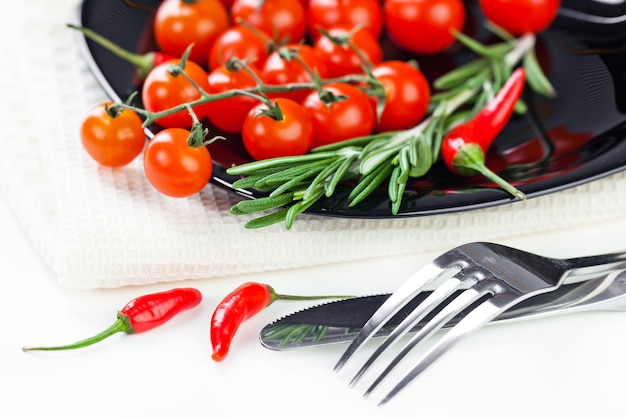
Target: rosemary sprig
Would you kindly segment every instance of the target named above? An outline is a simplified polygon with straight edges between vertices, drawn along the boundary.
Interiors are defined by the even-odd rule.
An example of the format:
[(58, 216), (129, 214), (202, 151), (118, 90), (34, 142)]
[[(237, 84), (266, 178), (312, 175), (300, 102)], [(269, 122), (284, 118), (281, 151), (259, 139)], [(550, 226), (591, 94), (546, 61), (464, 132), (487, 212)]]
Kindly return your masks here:
[[(376, 134), (318, 148), (303, 156), (277, 158), (240, 165), (228, 169), (227, 174), (244, 176), (234, 187), (253, 188), (269, 192), (269, 196), (260, 198), (254, 203), (242, 200), (231, 209), (232, 214), (263, 213), (245, 225), (249, 228), (263, 227), (284, 221), (286, 229), (291, 228), (296, 217), (324, 197), (332, 197), (339, 183), (350, 179), (358, 181), (348, 196), (348, 206), (353, 207), (360, 203), (386, 182), (392, 213), (397, 214), (401, 207), (404, 190), (409, 179), (420, 177), (427, 173), (437, 158), (444, 133), (454, 125), (470, 119), (500, 88), (515, 67), (521, 62), (532, 69), (528, 73), (528, 85), (540, 94), (553, 95), (553, 90), (537, 64), (533, 52), (535, 37), (529, 34), (518, 38), (505, 37), (501, 43), (487, 46), (458, 32), (456, 37), (477, 55), (477, 59), (459, 67), (434, 81), (434, 87), (441, 91), (432, 96), (432, 107), (429, 115), (419, 125), (407, 130)], [(524, 104), (520, 103), (517, 110), (521, 112), (525, 110)], [(269, 207), (280, 210), (264, 214)]]

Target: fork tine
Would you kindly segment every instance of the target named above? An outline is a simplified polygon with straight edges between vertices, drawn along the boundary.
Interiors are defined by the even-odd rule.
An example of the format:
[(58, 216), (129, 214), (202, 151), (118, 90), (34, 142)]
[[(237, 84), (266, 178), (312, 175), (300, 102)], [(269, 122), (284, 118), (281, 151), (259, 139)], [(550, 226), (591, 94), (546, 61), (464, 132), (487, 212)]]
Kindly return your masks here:
[(475, 331), (507, 309), (511, 306), (511, 301), (515, 299), (509, 293), (501, 293), (495, 295), (478, 305), (461, 320), (419, 359), (412, 369), (402, 378), (398, 384), (393, 387), (379, 403), (382, 406), (389, 401), (433, 363), (463, 339)]
[[(401, 337), (405, 335), (418, 323), (453, 294), (466, 280), (475, 275), (475, 269), (463, 269), (454, 276), (448, 279), (425, 299), (406, 317), (394, 329), (384, 340), (362, 366), (350, 382), (350, 386), (355, 385), (366, 372), (369, 368), (384, 351), (395, 344)], [(473, 278), (473, 284), (477, 282), (476, 278)]]
[(437, 279), (455, 275), (461, 268), (460, 266), (456, 267), (444, 268), (439, 267), (433, 263), (430, 263), (421, 268), (416, 272), (397, 290), (392, 294), (366, 323), (359, 332), (344, 352), (334, 368), (335, 371), (339, 371), (362, 345), (372, 337), (377, 332), (400, 310), (412, 299), (424, 289), (428, 284)]
[(415, 346), (427, 339), (444, 326), (447, 322), (490, 291), (484, 284), (466, 290), (451, 302), (434, 317), (421, 329), (417, 332), (387, 366), (365, 392), (363, 396), (368, 396), (385, 378)]

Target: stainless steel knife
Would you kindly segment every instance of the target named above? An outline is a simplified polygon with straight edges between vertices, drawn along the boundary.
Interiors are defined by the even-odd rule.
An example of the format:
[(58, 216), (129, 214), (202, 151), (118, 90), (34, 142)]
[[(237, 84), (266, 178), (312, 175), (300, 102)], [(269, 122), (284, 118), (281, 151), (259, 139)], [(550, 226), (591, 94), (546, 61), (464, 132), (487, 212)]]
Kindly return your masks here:
[[(361, 328), (386, 299), (391, 294), (381, 294), (328, 302), (287, 315), (266, 326), (261, 330), (260, 339), (262, 345), (273, 350), (282, 350), (351, 342)], [(605, 276), (586, 281), (567, 284), (552, 292), (543, 294), (529, 299), (507, 311), (495, 319), (492, 323), (500, 323), (589, 310), (626, 310), (626, 271), (616, 271)], [(398, 321), (428, 296), (431, 292), (424, 292), (399, 312), (375, 337), (382, 337), (388, 334)], [(434, 311), (411, 331), (418, 330), (438, 311)], [(444, 327), (449, 327), (455, 324), (464, 316), (463, 311)]]

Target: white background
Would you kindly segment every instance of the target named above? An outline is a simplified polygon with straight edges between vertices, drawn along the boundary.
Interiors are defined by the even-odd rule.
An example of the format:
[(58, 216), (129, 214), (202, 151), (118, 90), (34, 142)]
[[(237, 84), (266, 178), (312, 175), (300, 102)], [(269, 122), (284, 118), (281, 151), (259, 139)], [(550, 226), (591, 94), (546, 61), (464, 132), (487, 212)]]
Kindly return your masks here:
[[(260, 327), (278, 317), (312, 303), (285, 302), (272, 305), (240, 328), (228, 357), (220, 364), (210, 359), (209, 321), (215, 304), (239, 283), (251, 280), (270, 283), (279, 291), (300, 294), (325, 293), (372, 293), (396, 288), (413, 270), (429, 260), (430, 253), (418, 258), (406, 257), (184, 283), (198, 287), (205, 295), (203, 303), (151, 332), (133, 335), (117, 334), (95, 346), (70, 352), (21, 352), (23, 345), (57, 344), (71, 342), (93, 334), (111, 324), (118, 309), (135, 296), (172, 287), (168, 284), (107, 290), (67, 290), (58, 285), (51, 270), (42, 262), (5, 205), (0, 199), (0, 296), (2, 335), (0, 346), (0, 416), (60, 415), (69, 416), (243, 416), (345, 415), (364, 416), (420, 415), (437, 416), (624, 416), (623, 383), (626, 370), (626, 314), (609, 312), (583, 313), (484, 328), (452, 350), (387, 406), (376, 407), (377, 393), (367, 400), (360, 398), (366, 386), (347, 387), (348, 373), (333, 373), (332, 368), (345, 346), (335, 346), (276, 353), (262, 348), (257, 340)], [(613, 251), (626, 247), (623, 243), (625, 221), (501, 242), (548, 255), (569, 256)]]

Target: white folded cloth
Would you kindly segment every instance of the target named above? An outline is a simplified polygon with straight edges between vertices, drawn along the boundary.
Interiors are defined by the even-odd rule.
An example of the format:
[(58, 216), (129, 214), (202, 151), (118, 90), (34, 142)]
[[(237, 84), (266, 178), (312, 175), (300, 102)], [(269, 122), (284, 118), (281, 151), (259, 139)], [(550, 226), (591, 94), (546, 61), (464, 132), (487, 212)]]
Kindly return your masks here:
[(252, 217), (231, 215), (228, 210), (238, 199), (226, 191), (210, 184), (200, 195), (186, 199), (174, 199), (161, 195), (152, 188), (143, 175), (141, 158), (121, 169), (101, 168), (81, 148), (78, 126), (88, 109), (107, 98), (79, 55), (75, 34), (64, 25), (73, 20), (79, 3), (75, 0), (9, 1), (0, 7), (0, 25), (3, 29), (0, 47), (4, 70), (0, 77), (0, 192), (6, 199), (37, 248), (56, 273), (60, 285), (75, 288), (105, 288), (189, 279), (199, 279), (301, 267), (449, 248), (473, 240), (489, 240), (569, 227), (623, 217), (626, 209), (626, 177), (621, 173), (564, 191), (508, 205), (453, 214), (377, 220), (336, 218), (302, 215), (289, 232), (281, 225), (249, 231), (242, 226)]

